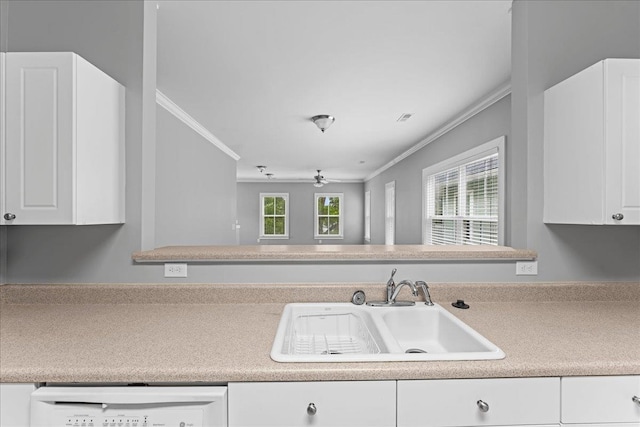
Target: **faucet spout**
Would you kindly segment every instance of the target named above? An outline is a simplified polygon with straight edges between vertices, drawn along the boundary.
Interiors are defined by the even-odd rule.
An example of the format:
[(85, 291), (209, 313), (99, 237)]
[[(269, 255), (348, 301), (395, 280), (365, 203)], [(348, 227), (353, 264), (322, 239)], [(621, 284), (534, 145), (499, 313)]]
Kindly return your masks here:
[(411, 291), (414, 296), (418, 296), (418, 291), (415, 284), (412, 281), (408, 280), (403, 280), (399, 283), (398, 283), (396, 287), (389, 300), (389, 303), (394, 304), (398, 295), (400, 291), (405, 285), (410, 287)]

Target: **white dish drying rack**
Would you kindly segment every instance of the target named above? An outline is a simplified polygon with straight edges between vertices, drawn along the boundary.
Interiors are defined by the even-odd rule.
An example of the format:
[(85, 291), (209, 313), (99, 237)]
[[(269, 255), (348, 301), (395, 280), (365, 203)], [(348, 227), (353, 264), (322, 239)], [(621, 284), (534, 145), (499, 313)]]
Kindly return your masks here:
[(297, 316), (292, 323), (290, 330), (289, 343), (289, 354), (302, 355), (360, 354), (380, 354), (380, 348), (363, 320), (358, 316), (352, 313), (337, 313), (333, 314), (317, 314)]

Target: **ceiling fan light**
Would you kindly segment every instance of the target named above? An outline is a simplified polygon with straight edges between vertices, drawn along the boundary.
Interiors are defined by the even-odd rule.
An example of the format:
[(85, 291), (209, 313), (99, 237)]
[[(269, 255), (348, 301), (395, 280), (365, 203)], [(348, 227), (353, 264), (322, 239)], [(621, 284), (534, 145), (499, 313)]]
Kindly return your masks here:
[(312, 185), (314, 185), (314, 187), (319, 187), (317, 188), (323, 187), (324, 184), (321, 182), (316, 182)]
[(332, 116), (328, 115), (317, 115), (310, 118), (323, 133), (324, 133), (326, 129), (327, 129), (332, 125), (335, 120), (336, 119)]

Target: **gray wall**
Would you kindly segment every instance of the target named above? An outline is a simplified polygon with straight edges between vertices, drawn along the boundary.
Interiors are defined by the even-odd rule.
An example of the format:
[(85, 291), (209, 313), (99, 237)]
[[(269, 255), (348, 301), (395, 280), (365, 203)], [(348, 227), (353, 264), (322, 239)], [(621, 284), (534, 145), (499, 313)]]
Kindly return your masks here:
[[(507, 133), (508, 171), (508, 240), (512, 246), (536, 249), (540, 255), (540, 273), (539, 277), (515, 276), (513, 263), (411, 263), (259, 264), (189, 265), (189, 279), (163, 279), (161, 265), (131, 265), (131, 252), (140, 249), (144, 226), (149, 228), (149, 221), (143, 221), (143, 199), (156, 190), (143, 187), (143, 177), (150, 167), (143, 162), (142, 108), (149, 101), (143, 91), (143, 6), (141, 1), (45, 1), (36, 3), (23, 0), (2, 3), (0, 22), (0, 48), (11, 51), (75, 51), (125, 85), (127, 89), (126, 144), (127, 167), (126, 224), (119, 226), (25, 226), (3, 227), (7, 234), (8, 254), (6, 277), (8, 283), (103, 282), (244, 282), (385, 281), (391, 266), (399, 267), (398, 277), (442, 281), (621, 280), (640, 280), (640, 227), (545, 226), (542, 222), (542, 92), (555, 83), (605, 57), (638, 57), (640, 52), (640, 2), (590, 1), (515, 1), (513, 10), (511, 133), (501, 131), (508, 114), (507, 98), (440, 139), (454, 141), (477, 132), (477, 144)], [(420, 212), (415, 200), (398, 200), (398, 241), (419, 242), (409, 232)], [(463, 146), (449, 147), (429, 148), (443, 157), (455, 151), (465, 151)], [(397, 179), (397, 192), (404, 191), (405, 181)], [(152, 215), (155, 202), (145, 210)], [(152, 98), (149, 113), (157, 108)], [(407, 159), (407, 165), (417, 160)]]
[(316, 188), (310, 183), (286, 183), (270, 182), (268, 183), (238, 183), (238, 219), (241, 226), (240, 231), (240, 244), (258, 244), (260, 205), (259, 194), (268, 192), (275, 193), (289, 193), (290, 214), (289, 233), (289, 239), (285, 240), (277, 239), (262, 239), (259, 244), (299, 244), (306, 245), (319, 243), (314, 238), (313, 226), (314, 208), (314, 194), (323, 192), (344, 193), (344, 239), (323, 239), (322, 244), (362, 244), (364, 231), (363, 218), (364, 191), (362, 183), (332, 183), (321, 188)]
[(543, 194), (543, 92), (548, 88), (602, 59), (610, 57), (640, 57), (640, 1), (555, 1), (515, 1), (513, 9), (512, 84), (513, 121), (511, 146), (518, 148), (518, 158), (526, 158), (525, 178), (519, 176), (517, 192), (526, 193), (526, 246), (539, 252), (539, 280), (640, 280), (640, 226), (603, 226), (547, 225), (542, 223)]
[[(517, 160), (510, 156), (510, 97), (507, 96), (463, 123), (402, 161), (365, 183), (365, 190), (371, 190), (372, 223), (371, 236), (371, 244), (384, 244), (385, 183), (395, 180), (396, 204), (396, 244), (421, 244), (422, 228), (422, 169), (447, 159), (501, 136), (506, 135), (507, 171), (507, 181), (511, 167)], [(510, 199), (507, 195), (507, 218), (509, 218)], [(507, 230), (505, 241), (509, 242), (510, 235)], [(507, 183), (507, 193), (510, 188), (509, 181)], [(510, 229), (508, 219), (506, 230)]]
[(141, 235), (142, 154), (143, 64), (143, 1), (99, 1), (86, 2), (72, 1), (19, 1), (3, 2), (3, 21), (8, 23), (0, 32), (4, 39), (0, 43), (8, 51), (74, 51), (107, 73), (126, 87), (126, 224), (94, 226), (6, 226), (8, 251), (6, 278), (8, 283), (69, 281), (74, 282), (129, 281), (144, 277), (144, 268), (135, 268), (131, 261), (131, 252), (140, 249)]
[(155, 243), (158, 247), (170, 245), (193, 245), (236, 244), (236, 232), (232, 227), (236, 219), (236, 161), (224, 153), (162, 107), (157, 106), (155, 220)]

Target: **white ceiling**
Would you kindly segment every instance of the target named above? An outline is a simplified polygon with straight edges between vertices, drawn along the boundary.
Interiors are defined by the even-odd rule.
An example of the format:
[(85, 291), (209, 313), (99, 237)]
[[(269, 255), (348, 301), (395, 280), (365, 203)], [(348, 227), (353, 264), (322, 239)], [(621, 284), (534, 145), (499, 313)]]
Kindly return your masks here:
[[(511, 0), (443, 1), (160, 1), (158, 13), (158, 89), (240, 156), (238, 179), (265, 179), (254, 166), (263, 165), (278, 179), (311, 179), (318, 168), (329, 179), (361, 180), (423, 139), (471, 105), (510, 80)], [(324, 134), (309, 120), (316, 114), (332, 114), (337, 120)], [(396, 122), (402, 113), (415, 114), (406, 122)]]

